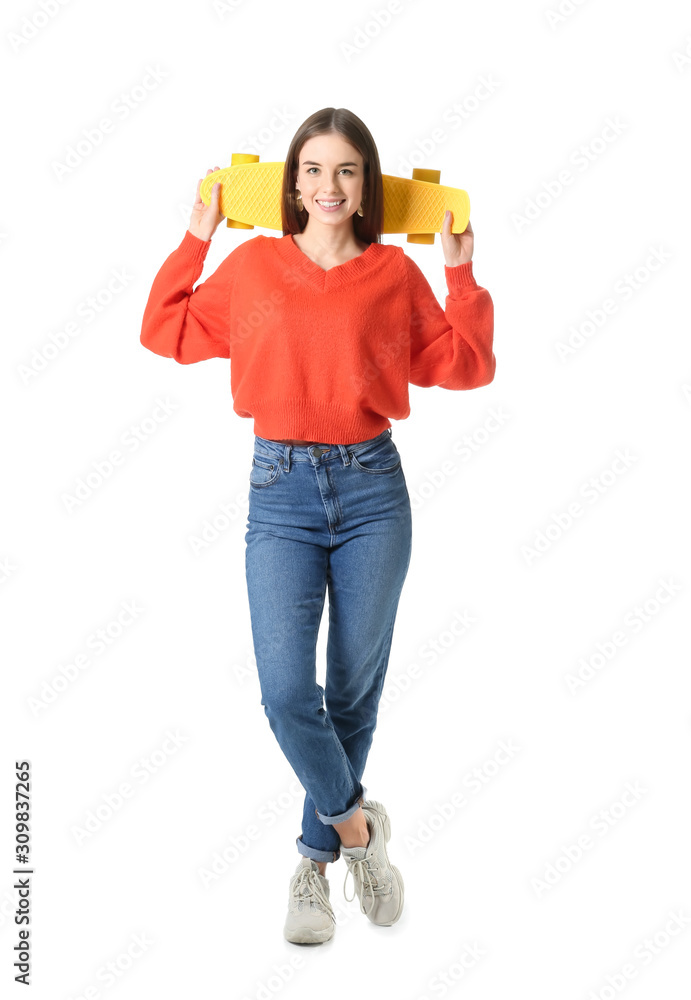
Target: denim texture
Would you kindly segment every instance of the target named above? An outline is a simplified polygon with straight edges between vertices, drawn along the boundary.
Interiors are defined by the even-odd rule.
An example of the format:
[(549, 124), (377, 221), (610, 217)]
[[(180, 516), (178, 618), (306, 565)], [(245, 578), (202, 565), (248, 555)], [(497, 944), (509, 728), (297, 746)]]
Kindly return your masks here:
[[(246, 574), (254, 648), (264, 710), (275, 737), (305, 791), (301, 835), (296, 838), (298, 852), (317, 861), (336, 861), (340, 855), (340, 838), (333, 825), (350, 817), (367, 796), (362, 777), (376, 726), (378, 706), (387, 669), (396, 614), (411, 555), (412, 531), (411, 505), (399, 452), (388, 427), (374, 438), (354, 444), (315, 443), (296, 447), (256, 436), (249, 480), (249, 512), (246, 536)], [(325, 686), (317, 684), (316, 649), (327, 589), (329, 610)]]

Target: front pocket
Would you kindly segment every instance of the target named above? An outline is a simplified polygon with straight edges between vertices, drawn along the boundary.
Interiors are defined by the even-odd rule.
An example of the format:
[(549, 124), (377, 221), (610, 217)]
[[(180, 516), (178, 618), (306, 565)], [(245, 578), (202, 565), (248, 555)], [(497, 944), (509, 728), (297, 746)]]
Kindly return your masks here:
[(281, 470), (280, 460), (274, 463), (253, 456), (250, 474), (250, 485), (254, 487), (260, 488), (268, 486), (275, 482), (280, 474)]
[(355, 468), (366, 473), (380, 475), (393, 474), (401, 470), (401, 457), (392, 441), (388, 441), (382, 446), (360, 452), (359, 456), (351, 453), (351, 460)]

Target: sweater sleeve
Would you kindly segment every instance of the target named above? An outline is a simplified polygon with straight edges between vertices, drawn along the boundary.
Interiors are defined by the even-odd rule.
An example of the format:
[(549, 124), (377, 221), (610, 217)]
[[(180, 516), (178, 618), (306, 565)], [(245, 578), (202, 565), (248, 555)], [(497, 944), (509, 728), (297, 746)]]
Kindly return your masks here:
[(143, 346), (161, 356), (171, 358), (184, 365), (216, 357), (229, 359), (229, 307), (233, 268), (232, 253), (220, 264), (216, 271), (193, 291), (194, 282), (200, 277), (211, 241), (204, 241), (187, 230), (179, 246), (166, 259), (155, 277), (144, 312), (140, 340)]
[(493, 351), (493, 302), (488, 291), (477, 284), (472, 273), (472, 261), (452, 267), (444, 267), (448, 293), (443, 310), (421, 269), (411, 258), (404, 254), (411, 307), (410, 360), (409, 383), (423, 387), (439, 386), (449, 390), (472, 389), (489, 384), (494, 378), (496, 361)]

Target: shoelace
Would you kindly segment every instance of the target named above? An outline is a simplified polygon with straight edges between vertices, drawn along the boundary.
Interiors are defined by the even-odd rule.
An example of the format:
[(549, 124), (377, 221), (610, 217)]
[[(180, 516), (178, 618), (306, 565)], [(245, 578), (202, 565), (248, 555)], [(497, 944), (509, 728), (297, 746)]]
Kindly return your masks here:
[(317, 873), (305, 867), (296, 877), (292, 892), (293, 897), (292, 902), (296, 910), (297, 910), (300, 899), (308, 900), (310, 896), (314, 896), (314, 900), (317, 906), (322, 906), (329, 914), (334, 921), (334, 915), (330, 902), (317, 876)]
[[(374, 906), (374, 894), (382, 895), (386, 890), (386, 885), (379, 885), (376, 873), (379, 867), (371, 858), (355, 859), (347, 858), (346, 862), (348, 867), (345, 878), (343, 888), (344, 896), (348, 902), (352, 901), (355, 897), (357, 885), (356, 874), (363, 886), (361, 904), (361, 912), (367, 913), (364, 900), (371, 895), (371, 906)], [(353, 876), (354, 895), (348, 899), (346, 893), (346, 884), (349, 873)]]

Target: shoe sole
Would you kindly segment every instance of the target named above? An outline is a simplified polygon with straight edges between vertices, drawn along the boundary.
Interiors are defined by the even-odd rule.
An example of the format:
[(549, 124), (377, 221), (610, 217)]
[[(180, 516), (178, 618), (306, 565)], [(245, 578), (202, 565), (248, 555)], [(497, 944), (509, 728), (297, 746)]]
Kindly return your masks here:
[(308, 928), (297, 929), (291, 932), (284, 931), (284, 938), (291, 943), (300, 944), (314, 944), (323, 943), (331, 939), (334, 933), (334, 927), (319, 930)]

